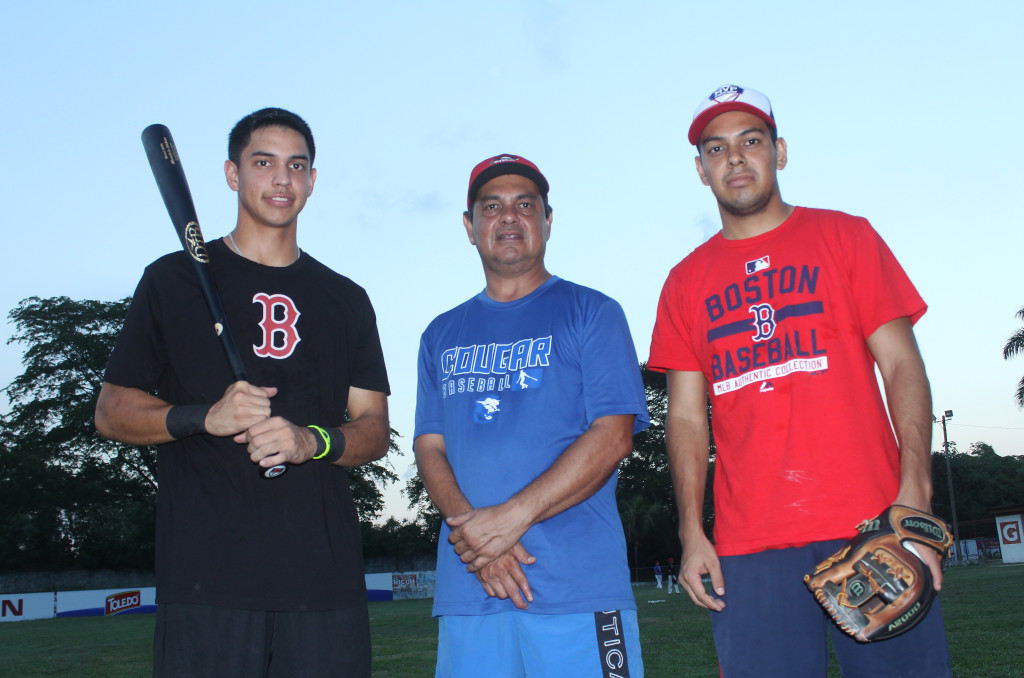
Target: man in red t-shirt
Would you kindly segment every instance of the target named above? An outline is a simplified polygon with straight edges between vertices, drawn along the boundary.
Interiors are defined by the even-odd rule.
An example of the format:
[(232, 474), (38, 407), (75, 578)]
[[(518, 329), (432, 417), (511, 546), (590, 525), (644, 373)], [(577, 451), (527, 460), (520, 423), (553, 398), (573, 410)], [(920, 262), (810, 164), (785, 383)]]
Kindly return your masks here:
[[(838, 212), (790, 206), (782, 200), (776, 175), (787, 163), (787, 143), (779, 137), (768, 97), (751, 89), (726, 84), (700, 103), (689, 130), (689, 141), (697, 146), (696, 173), (717, 199), (723, 229), (672, 269), (661, 295), (648, 366), (668, 373), (667, 445), (679, 511), (682, 548), (679, 579), (695, 604), (710, 610), (722, 676), (825, 676), (828, 664), (828, 633), (845, 676), (911, 675), (952, 676), (940, 607), (936, 604), (922, 623), (895, 639), (862, 645), (838, 630), (803, 585), (802, 577), (856, 533), (856, 525), (895, 503), (930, 512), (931, 401), (929, 384), (912, 327), (927, 308), (895, 257), (866, 220)], [(714, 545), (702, 531), (702, 510), (709, 442), (705, 401), (710, 397), (714, 414), (716, 449)], [(928, 549), (920, 549), (938, 590), (942, 585), (941, 559)], [(875, 375), (876, 364), (887, 392), (883, 402)], [(706, 590), (701, 577), (710, 576), (712, 592)]]

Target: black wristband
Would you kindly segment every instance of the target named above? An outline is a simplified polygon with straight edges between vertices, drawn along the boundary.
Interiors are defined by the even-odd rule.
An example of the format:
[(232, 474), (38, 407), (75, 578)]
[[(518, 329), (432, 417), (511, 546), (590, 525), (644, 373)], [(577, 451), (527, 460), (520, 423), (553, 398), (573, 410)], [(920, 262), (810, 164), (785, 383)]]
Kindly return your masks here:
[(171, 407), (166, 416), (165, 425), (169, 434), (176, 440), (198, 434), (206, 433), (205, 418), (212, 406), (203, 404), (194, 405), (179, 405)]
[(316, 443), (316, 449), (312, 458), (314, 460), (322, 460), (332, 464), (342, 457), (346, 446), (346, 440), (343, 433), (339, 428), (333, 427), (324, 428), (314, 425), (307, 426), (313, 433)]

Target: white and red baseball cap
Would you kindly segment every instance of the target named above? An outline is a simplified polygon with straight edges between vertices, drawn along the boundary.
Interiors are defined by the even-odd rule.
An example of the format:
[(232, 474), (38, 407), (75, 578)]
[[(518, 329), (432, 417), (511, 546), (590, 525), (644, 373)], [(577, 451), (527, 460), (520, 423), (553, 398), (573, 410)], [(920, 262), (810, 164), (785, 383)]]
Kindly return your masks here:
[(549, 190), (549, 185), (546, 179), (534, 163), (520, 156), (509, 154), (501, 154), (485, 160), (476, 165), (471, 173), (468, 192), (468, 209), (472, 210), (476, 196), (482, 186), (496, 177), (508, 174), (515, 174), (523, 176), (533, 181), (541, 192), (542, 197), (546, 200)]
[(750, 113), (762, 119), (774, 129), (777, 129), (770, 102), (767, 96), (755, 90), (728, 84), (718, 88), (702, 101), (696, 110), (688, 134), (688, 139), (691, 144), (697, 145), (704, 129), (712, 119), (723, 113), (731, 111), (742, 111)]

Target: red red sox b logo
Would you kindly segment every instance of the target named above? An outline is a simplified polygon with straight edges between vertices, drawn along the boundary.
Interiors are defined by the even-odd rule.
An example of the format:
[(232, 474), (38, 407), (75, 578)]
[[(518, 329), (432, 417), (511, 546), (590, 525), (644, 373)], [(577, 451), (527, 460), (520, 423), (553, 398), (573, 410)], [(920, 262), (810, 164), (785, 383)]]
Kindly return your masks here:
[(257, 293), (253, 298), (253, 303), (260, 303), (263, 309), (263, 317), (259, 324), (262, 331), (263, 345), (253, 345), (253, 350), (257, 356), (265, 358), (284, 359), (292, 354), (301, 339), (295, 326), (300, 315), (294, 303), (288, 296), (281, 294), (269, 295), (265, 293)]

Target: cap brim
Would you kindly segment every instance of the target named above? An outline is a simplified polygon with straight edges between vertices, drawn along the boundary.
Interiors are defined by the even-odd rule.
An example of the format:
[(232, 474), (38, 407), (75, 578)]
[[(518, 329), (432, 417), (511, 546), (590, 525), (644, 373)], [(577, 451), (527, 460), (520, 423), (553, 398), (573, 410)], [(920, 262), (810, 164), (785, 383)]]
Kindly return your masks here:
[(692, 122), (688, 132), (688, 139), (691, 144), (697, 146), (703, 131), (712, 119), (724, 113), (732, 111), (741, 111), (750, 113), (765, 121), (773, 129), (777, 129), (774, 119), (759, 108), (748, 103), (737, 101), (731, 101), (715, 105), (701, 112)]
[(525, 164), (514, 162), (496, 163), (482, 171), (474, 180), (469, 190), (467, 204), (469, 209), (472, 210), (472, 206), (476, 199), (480, 189), (488, 182), (497, 177), (509, 174), (516, 174), (532, 180), (537, 186), (542, 196), (546, 198), (549, 191), (548, 182), (540, 172)]

